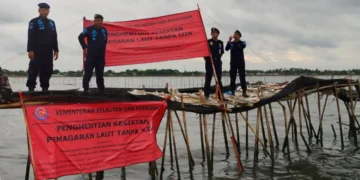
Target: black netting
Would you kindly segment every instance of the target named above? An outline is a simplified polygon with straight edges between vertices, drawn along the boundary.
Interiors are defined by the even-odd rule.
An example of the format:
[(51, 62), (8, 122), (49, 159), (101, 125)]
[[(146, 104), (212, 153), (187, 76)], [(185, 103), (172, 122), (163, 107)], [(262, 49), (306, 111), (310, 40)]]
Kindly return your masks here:
[[(74, 90), (49, 91), (47, 92), (22, 92), (23, 96), (26, 101), (43, 101), (53, 103), (65, 103), (69, 102), (80, 103), (99, 101), (105, 102), (108, 101), (129, 102), (140, 101), (163, 101), (164, 99), (154, 95), (134, 95), (127, 92), (133, 89), (115, 88), (107, 88), (105, 92), (102, 93), (93, 88), (90, 92), (85, 92)], [(291, 94), (301, 90), (307, 90), (316, 89), (317, 83), (320, 88), (328, 86), (330, 89), (335, 82), (339, 84), (346, 85), (349, 81), (346, 79), (323, 79), (301, 76), (290, 82), (287, 86), (271, 97), (262, 99), (251, 107), (244, 107), (230, 108), (233, 113), (247, 111), (270, 103), (275, 102), (287, 97)], [(219, 107), (211, 106), (203, 106), (184, 103), (184, 110), (189, 112), (209, 114), (222, 111)], [(182, 110), (181, 102), (168, 101), (168, 108), (175, 110)], [(339, 90), (339, 98), (345, 101), (349, 101), (348, 94), (343, 90)], [(11, 97), (11, 102), (19, 102), (19, 93), (14, 92)], [(188, 88), (186, 89), (179, 89), (180, 92), (198, 92), (199, 88)], [(149, 91), (154, 92), (160, 89), (146, 89)], [(358, 92), (354, 90), (354, 98)], [(356, 84), (353, 80), (351, 83)], [(2, 106), (0, 107), (4, 108), (7, 106)]]

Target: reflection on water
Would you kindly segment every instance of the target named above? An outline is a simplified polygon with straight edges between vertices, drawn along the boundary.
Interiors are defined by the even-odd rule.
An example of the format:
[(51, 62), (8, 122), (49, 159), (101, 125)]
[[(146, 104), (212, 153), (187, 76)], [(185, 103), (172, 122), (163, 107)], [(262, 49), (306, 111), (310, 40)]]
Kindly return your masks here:
[[(310, 141), (311, 153), (307, 153), (305, 145), (299, 135), (299, 150), (294, 144), (290, 135), (290, 162), (288, 158), (287, 151), (283, 152), (281, 150), (285, 134), (283, 112), (277, 103), (272, 104), (280, 146), (275, 152), (275, 162), (273, 167), (269, 158), (265, 155), (260, 144), (259, 160), (257, 166), (253, 167), (254, 143), (255, 137), (249, 129), (249, 150), (247, 157), (245, 146), (245, 124), (243, 120), (239, 119), (241, 158), (244, 168), (243, 175), (238, 173), (237, 166), (229, 136), (230, 156), (227, 160), (221, 122), (216, 120), (214, 162), (214, 179), (222, 180), (242, 179), (313, 179), (317, 180), (326, 179), (360, 179), (360, 157), (359, 152), (355, 150), (352, 139), (347, 138), (348, 126), (343, 126), (345, 149), (341, 151), (340, 135), (337, 116), (336, 103), (330, 95), (324, 115), (323, 124), (324, 131), (323, 136), (323, 148), (316, 144), (315, 140)], [(4, 128), (0, 132), (0, 180), (8, 180), (23, 179), (25, 174), (27, 146), (22, 110), (0, 110), (0, 126)], [(164, 86), (166, 82), (175, 87), (196, 87), (203, 86), (203, 77), (177, 77), (147, 78), (143, 77), (117, 78), (106, 78), (107, 87), (140, 87), (144, 86), (156, 88)], [(187, 119), (190, 147), (195, 162), (194, 175), (195, 180), (207, 179), (207, 172), (206, 163), (202, 164), (202, 156), (198, 115), (190, 113), (186, 113)], [(189, 179), (188, 164), (186, 147), (178, 123), (174, 120), (174, 128), (181, 175), (181, 179)], [(51, 80), (51, 89), (68, 89), (81, 87), (81, 78), (56, 77)], [(127, 179), (150, 179), (148, 172), (148, 163), (134, 165), (126, 168)], [(314, 128), (318, 128), (317, 96), (309, 96), (310, 111)], [(272, 82), (281, 82), (294, 79), (296, 77), (248, 77), (248, 81), (253, 82), (259, 81)], [(170, 169), (170, 162), (169, 149), (167, 147), (164, 177), (175, 180), (177, 175), (175, 166), (174, 171)], [(26, 78), (10, 78), (14, 90), (25, 90)], [(165, 117), (160, 126), (157, 136), (158, 143), (162, 150), (165, 131)], [(114, 169), (105, 172), (105, 179), (120, 179), (121, 169)], [(251, 125), (255, 130), (256, 116), (256, 110), (249, 112), (249, 120)], [(63, 180), (74, 180), (87, 179), (87, 176), (76, 175), (59, 178)], [(342, 122), (348, 124), (349, 119), (345, 107), (341, 105)], [(209, 140), (211, 142), (212, 116), (208, 117)], [(337, 138), (335, 140), (331, 127), (332, 123), (337, 134)], [(303, 122), (303, 132), (307, 139), (307, 131)], [(224, 85), (229, 84), (228, 77), (224, 77)], [(156, 162), (160, 171), (161, 159)], [(93, 77), (91, 86), (97, 86)], [(230, 116), (235, 126), (235, 116)], [(297, 122), (298, 115), (296, 111), (294, 116)], [(262, 133), (260, 128), (260, 136), (262, 139)], [(325, 104), (323, 99), (320, 104)], [(220, 120), (218, 114), (216, 119)]]

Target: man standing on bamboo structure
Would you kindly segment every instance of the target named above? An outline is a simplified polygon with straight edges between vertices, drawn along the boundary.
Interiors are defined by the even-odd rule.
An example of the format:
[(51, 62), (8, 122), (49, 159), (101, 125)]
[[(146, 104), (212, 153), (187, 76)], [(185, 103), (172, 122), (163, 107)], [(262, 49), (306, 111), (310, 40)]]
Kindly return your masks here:
[[(208, 40), (209, 47), (214, 64), (216, 74), (220, 88), (221, 92), (223, 92), (223, 88), (221, 80), (222, 70), (222, 63), (221, 58), (224, 53), (224, 48), (223, 41), (219, 40), (218, 38), (219, 34), (219, 30), (216, 28), (212, 28), (211, 30), (211, 34), (212, 38)], [(208, 99), (209, 98), (211, 81), (212, 80), (213, 72), (212, 64), (210, 56), (206, 56), (208, 57), (204, 57), (205, 62), (206, 78), (205, 76), (204, 94), (206, 99)], [(219, 99), (220, 97), (221, 93), (219, 91)]]
[[(249, 97), (246, 93), (247, 88), (245, 76), (245, 67), (244, 50), (246, 47), (246, 42), (240, 40), (241, 36), (242, 36), (239, 30), (234, 31), (234, 35), (229, 37), (229, 40), (226, 45), (225, 50), (228, 51), (230, 50), (231, 55), (230, 62), (230, 83), (232, 94), (232, 95), (236, 95), (235, 94), (236, 85), (235, 85), (237, 73), (239, 73), (240, 82), (244, 97)], [(234, 41), (231, 40), (234, 38)]]

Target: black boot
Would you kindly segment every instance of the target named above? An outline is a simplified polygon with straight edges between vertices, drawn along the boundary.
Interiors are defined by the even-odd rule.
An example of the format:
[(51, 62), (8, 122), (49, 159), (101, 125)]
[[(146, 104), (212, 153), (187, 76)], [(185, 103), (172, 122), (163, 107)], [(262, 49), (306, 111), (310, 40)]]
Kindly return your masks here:
[(247, 98), (248, 97), (250, 96), (246, 94), (246, 91), (243, 91), (243, 97)]
[(42, 88), (42, 92), (47, 92), (48, 90), (48, 88)]
[(28, 90), (29, 92), (33, 92), (35, 88), (33, 87), (29, 87)]

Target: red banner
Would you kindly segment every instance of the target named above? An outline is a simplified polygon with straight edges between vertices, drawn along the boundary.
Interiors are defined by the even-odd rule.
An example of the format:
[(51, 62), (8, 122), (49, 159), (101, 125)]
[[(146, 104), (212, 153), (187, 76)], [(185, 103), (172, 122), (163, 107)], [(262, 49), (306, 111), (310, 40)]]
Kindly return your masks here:
[[(210, 54), (207, 42), (207, 38), (205, 32), (201, 16), (200, 11), (196, 10), (187, 12), (152, 18), (120, 22), (104, 22), (103, 25), (108, 31), (108, 42), (106, 52), (106, 66), (115, 66), (135, 64), (158, 62), (170, 60), (177, 60), (207, 56)], [(93, 20), (84, 20), (84, 28), (93, 24)]]
[(159, 126), (167, 107), (166, 101), (155, 102), (141, 102), (82, 104), (31, 106), (26, 107), (26, 115), (30, 144), (30, 150), (35, 174), (37, 179), (50, 178), (55, 178), (68, 175), (94, 172), (113, 168), (122, 167), (138, 163), (155, 161), (163, 155), (157, 144), (156, 135)]

